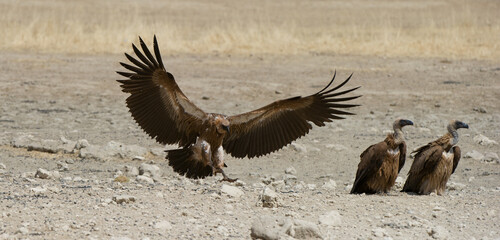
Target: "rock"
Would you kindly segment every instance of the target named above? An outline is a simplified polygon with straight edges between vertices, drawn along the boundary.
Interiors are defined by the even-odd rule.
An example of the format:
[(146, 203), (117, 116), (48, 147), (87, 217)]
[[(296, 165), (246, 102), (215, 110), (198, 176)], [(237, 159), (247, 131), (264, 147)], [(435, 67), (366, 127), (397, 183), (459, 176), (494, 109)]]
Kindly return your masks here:
[(435, 239), (448, 239), (449, 237), (449, 232), (444, 227), (440, 226), (435, 226), (437, 227), (434, 227), (429, 230), (428, 231), (429, 236), (430, 236)]
[(455, 190), (460, 191), (464, 189), (465, 189), (466, 185), (461, 183), (452, 182), (448, 182), (446, 186), (447, 189), (450, 190)]
[(55, 170), (51, 172), (51, 178), (56, 179), (60, 179), (61, 177), (61, 173), (60, 175), (59, 171)]
[(465, 158), (473, 158), (471, 159), (476, 160), (478, 161), (483, 159), (484, 157), (484, 155), (479, 152), (475, 150), (473, 150), (468, 152), (467, 152), (464, 157)]
[(296, 239), (323, 239), (322, 235), (317, 225), (311, 222), (306, 221), (302, 220), (294, 220), (292, 225), (287, 229), (286, 233), (292, 237)]
[(298, 152), (302, 153), (306, 153), (307, 151), (306, 147), (303, 145), (302, 145), (294, 142), (290, 144), (292, 149)]
[(297, 174), (297, 172), (295, 168), (294, 167), (290, 167), (286, 169), (285, 172), (286, 174), (290, 174), (293, 175)]
[(171, 222), (163, 220), (165, 221), (162, 221), (155, 223), (153, 227), (156, 229), (165, 230), (163, 231), (167, 230), (171, 230), (172, 228)]
[(58, 161), (57, 163), (57, 167), (59, 171), (68, 171), (69, 169), (69, 168), (68, 164), (64, 162)]
[(47, 170), (40, 168), (39, 168), (35, 174), (35, 178), (47, 179), (51, 178), (51, 173)]
[(262, 194), (259, 197), (259, 202), (263, 205), (261, 206), (271, 208), (274, 207), (278, 207), (279, 205), (279, 198), (278, 194), (268, 187), (265, 187), (263, 190)]
[(229, 196), (234, 198), (238, 198), (244, 195), (244, 192), (240, 189), (237, 187), (232, 186), (225, 184), (223, 184), (221, 188), (221, 192)]
[(48, 189), (38, 186), (34, 188), (29, 189), (31, 190), (30, 191), (36, 194), (41, 194), (46, 192), (47, 190)]
[(327, 144), (325, 147), (329, 149), (332, 149), (338, 152), (341, 151), (347, 150), (349, 149), (345, 146), (340, 144)]
[(142, 175), (140, 175), (136, 177), (136, 181), (143, 184), (154, 184), (154, 180), (152, 178)]
[(86, 139), (81, 139), (77, 141), (75, 147), (76, 150), (81, 150), (79, 149), (85, 148), (89, 146), (90, 146), (90, 145)]
[(319, 216), (319, 223), (324, 225), (331, 226), (337, 226), (341, 225), (342, 221), (342, 219), (338, 211), (331, 211), (327, 213)]
[(485, 153), (485, 154), (482, 160), (482, 161), (487, 162), (497, 162), (499, 161), (499, 157), (496, 153), (492, 152), (489, 152)]
[(132, 160), (137, 161), (144, 161), (145, 159), (145, 157), (139, 156), (134, 156), (132, 159)]
[(136, 177), (138, 174), (139, 176), (139, 172), (138, 168), (134, 167), (135, 166), (130, 166), (126, 165), (124, 168), (125, 173), (127, 176)]
[(162, 148), (151, 148), (150, 151), (151, 154), (155, 156), (164, 156), (165, 154), (165, 150)]
[(20, 227), (16, 233), (23, 234), (25, 235), (29, 233), (29, 231), (26, 227), (22, 226), (24, 227)]
[(116, 195), (115, 197), (114, 195), (112, 200), (118, 204), (134, 202), (136, 201), (136, 198), (134, 196), (126, 195)]
[(139, 175), (143, 175), (148, 176), (154, 178), (160, 178), (161, 176), (161, 172), (159, 167), (155, 165), (144, 163), (142, 163), (139, 168)]
[(403, 188), (405, 181), (405, 179), (399, 176), (398, 176), (395, 181), (395, 186), (398, 188)]
[(77, 142), (75, 141), (69, 140), (67, 139), (63, 136), (61, 136), (60, 139), (62, 143), (59, 147), (59, 151), (60, 150), (65, 153), (74, 153), (74, 151), (76, 147)]
[(473, 110), (474, 111), (481, 113), (487, 113), (487, 110), (483, 107), (474, 107)]
[(337, 186), (336, 182), (335, 181), (330, 179), (329, 181), (324, 183), (322, 187), (323, 189), (330, 190), (335, 190)]
[(114, 182), (118, 182), (122, 183), (129, 182), (130, 180), (129, 178), (123, 175), (121, 175), (116, 177), (115, 176)]
[(473, 138), (474, 142), (476, 142), (478, 144), (486, 146), (497, 145), (499, 144), (496, 141), (492, 140), (491, 140), (485, 136), (481, 134), (479, 134)]
[(2, 163), (0, 163), (0, 169), (6, 169), (6, 165), (5, 165)]
[(276, 240), (280, 239), (280, 235), (284, 234), (284, 232), (281, 228), (278, 222), (281, 219), (275, 218), (277, 217), (270, 216), (264, 215), (266, 216), (261, 216), (255, 219), (252, 224), (251, 229), (251, 235), (252, 239), (275, 240)]

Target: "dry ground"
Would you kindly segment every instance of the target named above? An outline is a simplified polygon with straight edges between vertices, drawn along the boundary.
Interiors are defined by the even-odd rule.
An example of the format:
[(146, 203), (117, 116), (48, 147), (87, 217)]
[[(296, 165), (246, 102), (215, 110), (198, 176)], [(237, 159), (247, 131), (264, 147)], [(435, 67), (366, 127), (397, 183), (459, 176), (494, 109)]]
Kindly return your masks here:
[[(171, 8), (162, 4), (154, 13), (182, 26), (203, 29), (202, 21), (224, 22), (235, 17), (237, 29), (247, 19), (283, 32), (289, 22), (297, 30), (297, 40), (290, 45), (266, 47), (267, 40), (245, 48), (238, 44), (240, 37), (225, 42), (200, 40), (205, 33), (196, 34), (184, 29), (171, 43), (169, 30), (158, 30), (165, 65), (174, 75), (186, 95), (205, 111), (233, 114), (251, 110), (281, 98), (314, 93), (326, 84), (336, 68), (339, 81), (354, 73), (350, 86), (363, 86), (357, 91), (364, 96), (355, 101), (362, 105), (354, 110), (358, 114), (316, 129), (296, 142), (306, 151), (290, 147), (258, 159), (235, 159), (227, 156), (227, 174), (243, 181), (243, 197), (231, 197), (220, 192), (222, 184), (214, 177), (201, 181), (192, 181), (175, 175), (161, 156), (147, 153), (143, 162), (127, 157), (100, 161), (79, 157), (78, 153), (55, 154), (12, 147), (15, 137), (29, 134), (38, 139), (86, 139), (92, 145), (103, 146), (112, 141), (154, 149), (163, 148), (148, 137), (133, 121), (124, 103), (126, 97), (114, 80), (120, 78), (115, 72), (125, 57), (117, 52), (131, 51), (129, 45), (140, 32), (149, 44), (155, 31), (146, 27), (149, 21), (158, 29), (158, 22), (145, 17), (155, 3), (138, 6), (128, 2), (117, 7), (117, 12), (135, 5), (137, 26), (123, 29), (127, 38), (120, 39), (116, 48), (107, 43), (116, 41), (111, 30), (122, 25), (111, 25), (109, 35), (82, 30), (81, 36), (70, 33), (52, 34), (46, 29), (37, 36), (46, 36), (49, 42), (38, 45), (32, 30), (13, 32), (17, 44), (7, 45), (4, 38), (0, 55), (0, 162), (6, 167), (0, 171), (0, 239), (107, 239), (111, 238), (152, 239), (249, 239), (251, 225), (259, 216), (268, 215), (309, 221), (317, 225), (323, 237), (329, 239), (415, 239), (430, 238), (469, 239), (496, 239), (500, 237), (500, 163), (462, 158), (445, 196), (416, 196), (398, 192), (402, 186), (397, 186), (387, 195), (349, 195), (349, 186), (353, 181), (360, 153), (371, 144), (382, 140), (394, 119), (401, 117), (413, 120), (416, 126), (404, 128), (408, 147), (412, 149), (443, 135), (448, 120), (459, 119), (469, 124), (471, 129), (459, 131), (462, 154), (474, 151), (499, 154), (499, 145), (480, 145), (473, 140), (478, 134), (500, 143), (500, 65), (497, 45), (489, 38), (498, 34), (498, 20), (490, 17), (499, 4), (492, 2), (430, 2), (426, 5), (408, 2), (391, 1), (380, 4), (340, 2), (335, 3), (319, 2), (306, 6), (295, 3), (283, 7), (283, 15), (274, 16), (280, 7), (275, 1), (261, 8), (242, 5), (245, 10), (234, 13), (222, 2), (212, 5), (201, 2), (173, 3)], [(372, 36), (374, 40), (363, 46), (363, 40), (372, 39), (360, 28), (361, 41), (353, 38), (353, 48), (324, 47), (334, 45), (334, 41), (314, 49), (314, 43), (304, 38), (312, 31), (321, 32), (329, 22), (341, 26), (341, 19), (335, 10), (348, 21), (358, 19), (347, 12), (363, 5), (364, 16), (353, 25), (374, 29), (393, 13), (418, 27), (420, 19), (439, 22), (443, 17), (435, 12), (445, 9), (463, 14), (444, 18), (450, 25), (463, 21), (471, 25), (478, 35), (468, 33), (457, 42), (478, 41), (482, 43), (447, 46), (442, 42), (457, 43), (446, 35), (428, 35), (442, 44), (403, 49), (394, 45), (408, 39), (418, 39), (418, 30), (388, 45), (380, 44), (381, 35)], [(151, 161), (161, 168), (163, 175), (155, 184), (113, 182), (116, 172)], [(42, 16), (66, 16), (50, 13), (62, 8), (75, 12), (67, 2), (1, 1), (0, 6), (39, 10)], [(281, 205), (275, 208), (264, 208), (256, 204), (264, 187), (262, 179), (272, 179)], [(70, 162), (68, 171), (60, 171), (61, 179), (33, 178), (37, 168), (56, 170), (59, 161)], [(319, 216), (331, 211), (340, 213), (340, 222), (333, 225), (319, 224)], [(295, 167), (297, 180), (283, 187), (279, 182), (288, 167)], [(133, 195), (137, 201), (127, 204), (115, 204), (110, 199), (117, 195)], [(333, 33), (328, 38), (350, 42), (353, 35), (338, 36)], [(303, 8), (332, 13), (329, 17), (309, 11), (300, 14)], [(291, 12), (288, 21), (281, 26), (277, 19)], [(400, 176), (404, 179), (411, 163), (410, 158)], [(177, 14), (171, 9), (186, 10), (192, 16)], [(331, 180), (336, 181), (335, 189), (322, 186)], [(488, 22), (492, 25), (486, 30), (474, 27)], [(229, 25), (221, 24), (222, 32), (230, 32)], [(392, 8), (406, 9), (407, 17)], [(94, 2), (75, 3), (90, 8)], [(271, 42), (275, 43), (284, 35), (280, 32)], [(103, 9), (95, 8), (98, 20)], [(14, 13), (0, 19), (15, 19)], [(106, 23), (114, 23), (113, 19), (101, 20)], [(85, 45), (84, 37), (93, 44)], [(77, 20), (86, 14), (74, 15)], [(396, 19), (389, 26), (401, 22)], [(69, 42), (57, 36), (66, 36)]]

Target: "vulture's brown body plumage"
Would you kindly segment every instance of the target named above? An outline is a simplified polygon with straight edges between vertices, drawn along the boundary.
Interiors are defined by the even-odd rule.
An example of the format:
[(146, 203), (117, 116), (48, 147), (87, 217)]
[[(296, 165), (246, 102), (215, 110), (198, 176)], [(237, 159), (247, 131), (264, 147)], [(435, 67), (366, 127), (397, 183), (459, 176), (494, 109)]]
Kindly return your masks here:
[(388, 134), (384, 141), (378, 143), (370, 146), (360, 155), (360, 161), (356, 174), (356, 178), (350, 193), (357, 194), (364, 193), (369, 194), (380, 193), (382, 192), (387, 193), (394, 184), (398, 174), (404, 165), (406, 157), (406, 146), (401, 128), (407, 125), (413, 125), (412, 121), (398, 119), (393, 123), (394, 133)]
[(433, 192), (439, 195), (443, 194), (445, 190), (446, 184), (450, 177), (457, 167), (461, 156), (461, 149), (456, 145), (458, 142), (458, 137), (457, 128), (468, 128), (467, 124), (457, 121), (451, 121), (447, 128), (449, 132), (438, 139), (419, 148), (411, 153), (415, 153), (415, 157), (402, 191), (405, 192), (413, 192), (419, 194), (429, 194)]
[(343, 119), (342, 115), (353, 115), (344, 110), (358, 105), (344, 103), (360, 96), (344, 96), (360, 87), (336, 91), (345, 85), (351, 77), (336, 86), (332, 87), (333, 78), (325, 88), (315, 94), (305, 97), (295, 97), (274, 102), (256, 110), (233, 116), (205, 112), (193, 104), (179, 88), (172, 74), (166, 71), (161, 58), (157, 42), (155, 36), (154, 41), (154, 57), (141, 38), (140, 43), (143, 53), (133, 44), (133, 49), (138, 59), (126, 54), (127, 59), (133, 64), (119, 63), (130, 72), (116, 72), (128, 79), (120, 80), (122, 91), (130, 94), (126, 101), (128, 107), (134, 119), (143, 129), (147, 133), (158, 142), (164, 144), (179, 144), (179, 149), (167, 151), (167, 159), (175, 171), (190, 178), (202, 178), (222, 172), (225, 180), (229, 180), (222, 169), (225, 165), (223, 158), (224, 151), (237, 158), (250, 157), (258, 157), (280, 149), (298, 138), (307, 134), (312, 127), (311, 122), (318, 126), (323, 126), (334, 119)]

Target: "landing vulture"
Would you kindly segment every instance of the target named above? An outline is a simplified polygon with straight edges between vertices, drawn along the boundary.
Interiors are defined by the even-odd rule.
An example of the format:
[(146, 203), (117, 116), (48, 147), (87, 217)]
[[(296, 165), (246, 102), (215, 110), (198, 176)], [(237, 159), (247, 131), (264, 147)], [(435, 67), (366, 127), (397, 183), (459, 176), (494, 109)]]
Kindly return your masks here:
[(178, 144), (179, 148), (167, 151), (167, 158), (174, 171), (189, 178), (202, 178), (220, 173), (224, 176), (223, 180), (234, 181), (226, 176), (222, 168), (225, 167), (223, 156), (224, 151), (237, 158), (250, 158), (262, 156), (280, 149), (295, 140), (307, 134), (312, 127), (311, 122), (318, 126), (323, 126), (334, 119), (343, 119), (343, 115), (354, 115), (344, 110), (358, 105), (344, 103), (361, 96), (344, 96), (360, 87), (336, 91), (345, 85), (351, 77), (333, 88), (332, 84), (335, 74), (328, 85), (318, 92), (306, 97), (299, 96), (277, 101), (256, 110), (232, 116), (215, 113), (206, 113), (190, 101), (178, 86), (172, 74), (166, 71), (162, 61), (155, 35), (154, 40), (154, 54), (151, 53), (141, 38), (139, 38), (142, 52), (132, 43), (132, 47), (137, 59), (125, 53), (126, 58), (133, 64), (120, 63), (129, 72), (116, 72), (127, 79), (117, 81), (121, 83), (122, 91), (130, 94), (126, 101), (132, 116), (145, 132), (162, 144)]
[(404, 165), (406, 156), (406, 146), (403, 135), (402, 127), (413, 124), (411, 120), (398, 119), (393, 124), (394, 133), (388, 134), (384, 141), (378, 143), (370, 146), (360, 155), (361, 159), (358, 168), (355, 181), (351, 190), (351, 194), (359, 194), (364, 193), (369, 194), (380, 193), (382, 192), (387, 193), (394, 184), (398, 174)]
[(468, 125), (459, 121), (451, 121), (447, 127), (448, 133), (438, 139), (423, 146), (412, 152), (415, 153), (414, 161), (408, 174), (408, 177), (403, 188), (402, 192), (413, 192), (419, 194), (429, 194), (435, 191), (439, 196), (444, 193), (446, 184), (449, 178), (456, 168), (461, 156), (461, 149), (456, 145), (458, 142), (458, 136), (457, 129), (462, 128), (468, 128)]

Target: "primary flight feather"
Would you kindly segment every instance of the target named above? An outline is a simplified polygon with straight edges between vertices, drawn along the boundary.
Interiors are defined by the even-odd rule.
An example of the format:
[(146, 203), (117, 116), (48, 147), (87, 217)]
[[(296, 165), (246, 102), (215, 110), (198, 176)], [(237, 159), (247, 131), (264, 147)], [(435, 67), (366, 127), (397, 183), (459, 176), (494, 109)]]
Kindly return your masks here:
[(307, 134), (312, 127), (311, 122), (318, 126), (323, 126), (334, 119), (344, 119), (343, 115), (354, 115), (344, 110), (360, 105), (344, 103), (361, 96), (344, 96), (360, 87), (351, 88), (347, 90), (337, 91), (349, 81), (352, 75), (339, 85), (332, 87), (335, 75), (328, 85), (318, 92), (306, 97), (295, 97), (277, 101), (256, 110), (237, 115), (231, 116), (215, 113), (206, 113), (191, 102), (180, 89), (171, 73), (167, 72), (163, 64), (155, 35), (153, 44), (154, 50), (154, 55), (149, 50), (143, 40), (139, 38), (142, 52), (132, 43), (133, 50), (137, 58), (125, 53), (126, 58), (133, 64), (120, 63), (129, 72), (116, 72), (128, 79), (116, 81), (121, 83), (122, 91), (130, 94), (126, 101), (128, 107), (135, 121), (142, 127), (144, 131), (158, 142), (164, 144), (179, 144), (180, 148), (167, 151), (167, 158), (174, 171), (191, 178), (200, 178), (221, 173), (225, 180), (233, 181), (227, 177), (222, 169), (225, 165), (223, 158), (224, 151), (237, 158), (250, 157), (258, 157), (280, 149), (295, 140)]

